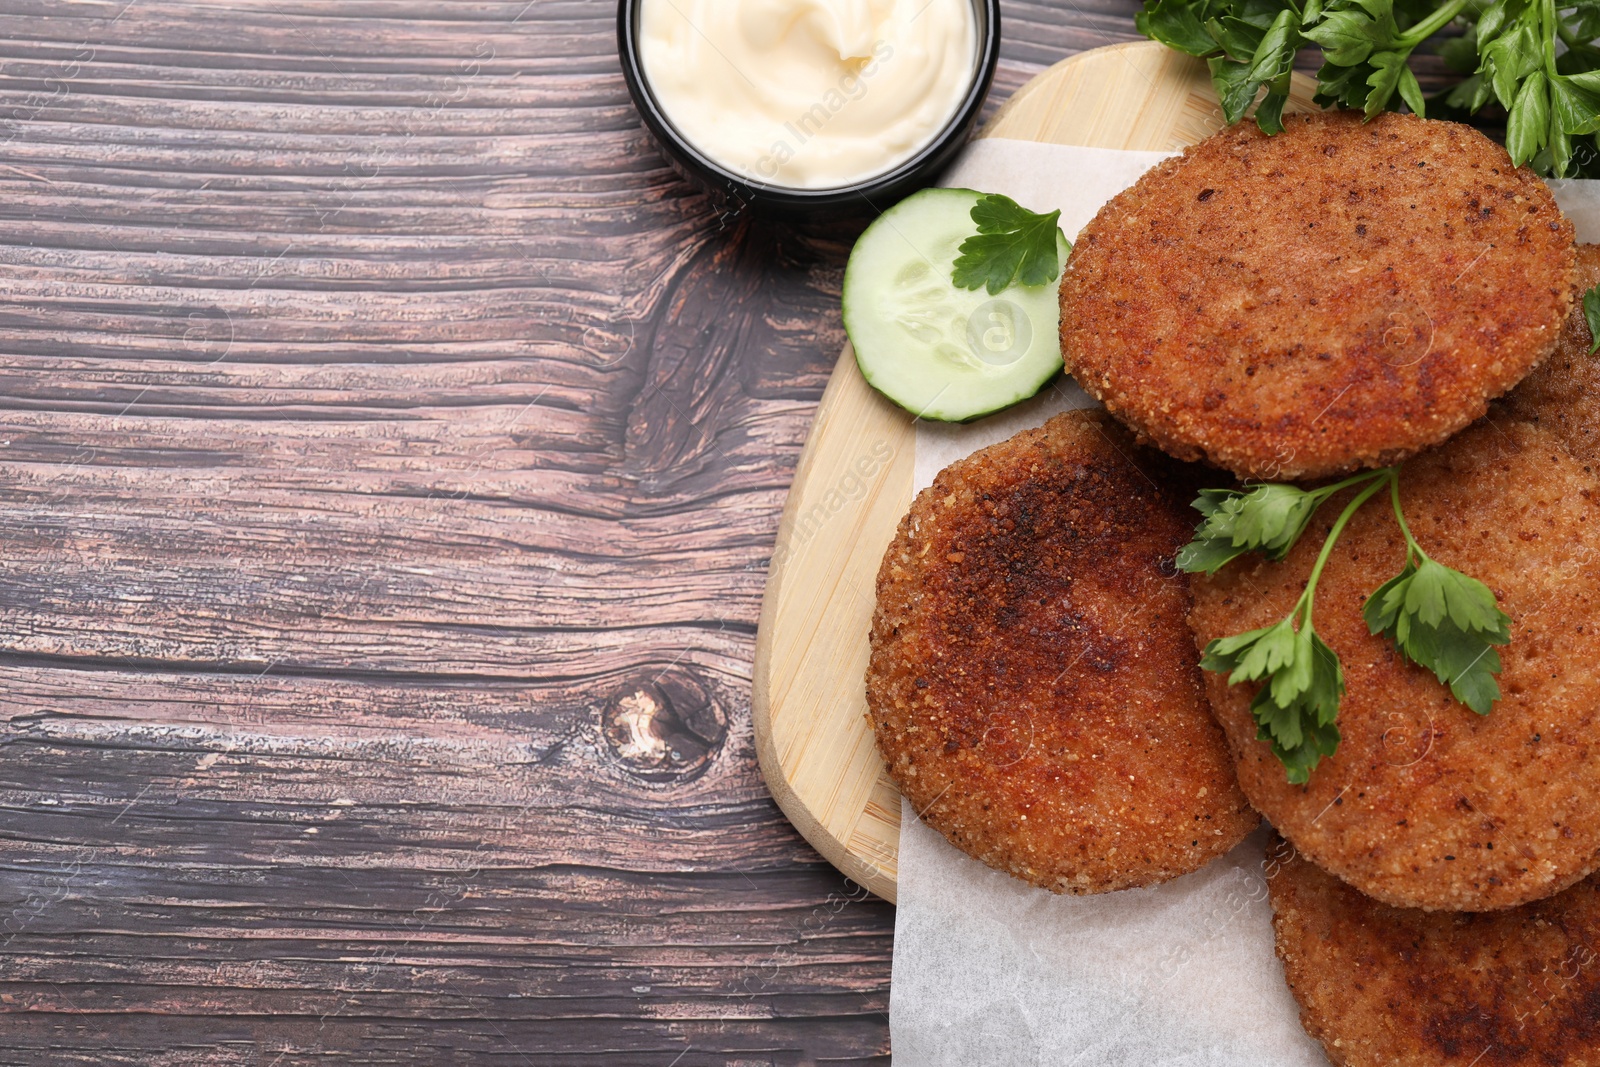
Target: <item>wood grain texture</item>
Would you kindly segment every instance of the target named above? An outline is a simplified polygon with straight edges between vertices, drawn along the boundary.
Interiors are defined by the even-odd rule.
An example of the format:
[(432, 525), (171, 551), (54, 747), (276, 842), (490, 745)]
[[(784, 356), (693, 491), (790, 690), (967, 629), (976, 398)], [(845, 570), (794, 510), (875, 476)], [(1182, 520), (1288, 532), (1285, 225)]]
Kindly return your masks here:
[[(0, 1063), (11, 1064), (538, 1064), (673, 1065), (885, 1062), (892, 910), (836, 876), (775, 809), (757, 772), (748, 707), (755, 624), (783, 500), (842, 336), (836, 307), (843, 261), (860, 221), (796, 228), (723, 215), (655, 154), (626, 96), (614, 51), (614, 4), (597, 0), (3, 0), (0, 4), (0, 959)], [(1064, 54), (1132, 37), (1132, 0), (1007, 4), (1005, 58), (990, 105)]]
[[(811, 843), (844, 874), (889, 901), (896, 897), (902, 803), (878, 752), (868, 720), (864, 681), (878, 567), (914, 494), (915, 420), (867, 386), (847, 345), (823, 397), (791, 491), (771, 565), (756, 651), (753, 699), (756, 746), (763, 772), (778, 804)], [(1063, 60), (1017, 89), (979, 135), (1116, 149), (1173, 150), (1203, 139), (1224, 124), (1205, 64), (1147, 40), (1102, 48)], [(1314, 82), (1299, 73), (1292, 78), (1289, 111), (1311, 110)]]

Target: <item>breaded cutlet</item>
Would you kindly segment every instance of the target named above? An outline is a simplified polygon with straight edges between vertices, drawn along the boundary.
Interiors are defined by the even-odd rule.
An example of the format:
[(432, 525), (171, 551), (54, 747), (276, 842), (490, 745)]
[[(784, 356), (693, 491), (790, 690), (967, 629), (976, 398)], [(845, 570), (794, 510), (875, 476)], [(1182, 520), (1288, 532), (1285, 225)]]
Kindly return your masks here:
[[(1258, 732), (1249, 708), (1256, 684), (1229, 685), (1225, 675), (1206, 672), (1212, 705), (1230, 740), (1241, 786), (1256, 808), (1307, 857), (1369, 895), (1395, 906), (1471, 911), (1509, 908), (1556, 894), (1600, 866), (1600, 549), (1600, 479), (1544, 424), (1491, 418), (1402, 466), (1401, 495), (1410, 528), (1428, 555), (1487, 584), (1511, 619), (1511, 644), (1500, 648), (1502, 697), (1485, 717), (1458, 703), (1430, 671), (1403, 660), (1387, 637), (1371, 635), (1361, 613), (1365, 599), (1404, 566), (1404, 539), (1382, 497), (1359, 511), (1338, 542), (1318, 583), (1315, 630), (1339, 656), (1348, 686), (1338, 710), (1339, 750), (1312, 771), (1308, 785), (1293, 785)], [(1344, 496), (1330, 500), (1283, 563), (1245, 556), (1212, 576), (1196, 576), (1191, 621), (1200, 644), (1274, 623), (1286, 616), (1299, 597)]]
[(878, 579), (867, 686), (870, 719), (891, 776), (924, 820), (960, 848), (992, 867), (1056, 892), (1091, 893), (1151, 884), (1189, 872), (1233, 848), (1259, 821), (1236, 786), (1224, 740), (1206, 705), (1188, 625), (1188, 581), (1170, 565), (1174, 552), (1191, 535), (1190, 473), (1160, 454), (1141, 449), (1103, 412), (1071, 412), (952, 464), (918, 495), (884, 558)]
[(1268, 890), (1273, 907), (1277, 949), (1307, 1032), (1322, 1043), (1334, 1067), (1386, 1067), (1423, 1064), (1433, 1067), (1600, 1067), (1600, 878), (1592, 877), (1547, 900), (1498, 913), (1448, 913), (1392, 908), (1364, 896), (1300, 856), (1279, 837), (1267, 850)]
[(1514, 169), (1504, 149), (1467, 125), (1386, 112), (1365, 123), (1358, 111), (1289, 116), (1283, 132), (1268, 138), (1253, 122), (1231, 126), (1159, 165), (1107, 204), (1077, 238), (1061, 288), (1061, 347), (1068, 372), (1141, 437), (1183, 460), (1203, 460), (1244, 477), (1283, 482), (1393, 464), (1464, 429), (1552, 351), (1571, 300), (1574, 232), (1543, 182), (1527, 168)]

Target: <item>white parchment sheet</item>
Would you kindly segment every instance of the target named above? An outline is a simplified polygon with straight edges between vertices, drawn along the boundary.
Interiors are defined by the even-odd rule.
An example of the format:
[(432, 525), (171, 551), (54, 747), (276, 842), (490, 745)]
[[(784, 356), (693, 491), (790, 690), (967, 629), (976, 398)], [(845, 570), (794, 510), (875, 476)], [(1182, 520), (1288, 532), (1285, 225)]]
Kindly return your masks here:
[[(1327, 1067), (1321, 1048), (1303, 1033), (1274, 950), (1262, 863), (1265, 829), (1207, 868), (1159, 887), (1086, 897), (1058, 897), (991, 870), (952, 847), (903, 801), (890, 1032), (897, 1067)], [(1006, 194), (1036, 212), (1062, 209), (1062, 229), (1073, 237), (1104, 203), (1165, 155), (990, 139), (973, 142), (942, 183)], [(958, 426), (919, 422), (916, 439), (916, 483), (919, 490), (953, 460), (1043, 421), (1059, 410), (1095, 404), (1068, 379), (1061, 379), (1037, 399), (979, 422)], [(1600, 241), (1600, 181), (1551, 182), (1581, 241)]]

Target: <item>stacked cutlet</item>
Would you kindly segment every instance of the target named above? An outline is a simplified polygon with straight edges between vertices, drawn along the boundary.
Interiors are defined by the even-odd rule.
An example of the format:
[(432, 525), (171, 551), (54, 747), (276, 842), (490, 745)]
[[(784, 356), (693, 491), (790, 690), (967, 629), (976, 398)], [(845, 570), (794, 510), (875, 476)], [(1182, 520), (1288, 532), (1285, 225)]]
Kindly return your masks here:
[[(1225, 131), (1155, 169), (1104, 208), (1079, 237), (1061, 284), (1064, 364), (1111, 413), (1073, 412), (952, 465), (914, 503), (881, 567), (867, 686), (871, 721), (891, 775), (928, 823), (985, 863), (1056, 892), (1100, 892), (1158, 882), (1192, 871), (1238, 843), (1262, 815), (1281, 833), (1268, 862), (1280, 954), (1307, 1027), (1337, 1064), (1600, 1065), (1600, 700), (1600, 362), (1577, 298), (1600, 279), (1600, 250), (1579, 248), (1546, 186), (1471, 128), (1403, 116), (1299, 116), (1272, 139), (1247, 125)], [(1511, 620), (1492, 712), (1479, 715), (1367, 625), (1363, 602), (1405, 563), (1406, 542), (1384, 507), (1357, 511), (1320, 571), (1314, 626), (1344, 666), (1338, 749), (1295, 785), (1251, 714), (1259, 686), (1200, 669), (1200, 648), (1284, 618), (1298, 599), (1343, 496), (1336, 496), (1280, 561), (1250, 554), (1211, 575), (1183, 575), (1172, 558), (1194, 532), (1193, 490), (1260, 480), (1320, 484), (1338, 475), (1395, 462), (1411, 533), (1430, 557), (1482, 580)]]

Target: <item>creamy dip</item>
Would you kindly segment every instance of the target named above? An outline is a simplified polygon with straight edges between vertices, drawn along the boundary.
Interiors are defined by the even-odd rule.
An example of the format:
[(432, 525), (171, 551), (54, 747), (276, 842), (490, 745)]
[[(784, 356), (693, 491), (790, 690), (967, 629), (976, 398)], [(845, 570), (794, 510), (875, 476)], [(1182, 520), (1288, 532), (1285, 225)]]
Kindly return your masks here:
[(890, 170), (931, 143), (951, 119), (973, 81), (977, 60), (977, 27), (973, 0), (640, 0), (639, 45), (645, 76), (660, 106), (678, 132), (706, 156), (733, 172), (766, 184), (811, 189), (845, 186)]

